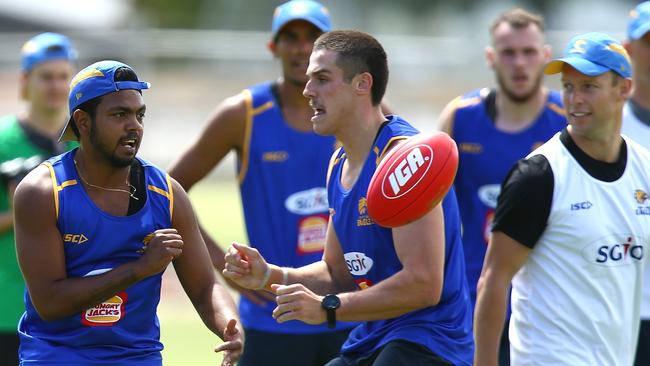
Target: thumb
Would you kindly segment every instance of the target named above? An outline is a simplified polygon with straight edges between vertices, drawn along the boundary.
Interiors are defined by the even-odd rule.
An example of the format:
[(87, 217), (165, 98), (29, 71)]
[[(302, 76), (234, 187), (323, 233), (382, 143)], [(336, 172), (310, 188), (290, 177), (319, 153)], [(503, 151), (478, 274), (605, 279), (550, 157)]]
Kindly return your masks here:
[(228, 322), (224, 332), (224, 340), (227, 339), (228, 336), (235, 334), (239, 331), (238, 330), (236, 327), (237, 323), (237, 320), (235, 319), (230, 319), (229, 322)]
[(258, 257), (257, 251), (253, 248), (249, 246), (240, 243), (234, 242), (232, 242), (232, 245), (239, 253), (244, 255), (245, 257), (249, 257), (257, 255)]

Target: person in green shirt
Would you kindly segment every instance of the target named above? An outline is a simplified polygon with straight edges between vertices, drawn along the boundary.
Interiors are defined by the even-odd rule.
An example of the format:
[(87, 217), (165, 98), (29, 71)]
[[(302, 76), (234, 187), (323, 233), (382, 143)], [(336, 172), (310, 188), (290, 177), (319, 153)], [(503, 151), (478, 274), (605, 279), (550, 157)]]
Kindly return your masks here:
[(42, 161), (54, 155), (59, 154), (74, 146), (58, 142), (59, 136), (68, 118), (68, 102), (69, 84), (76, 67), (77, 53), (69, 39), (64, 35), (53, 33), (42, 33), (32, 38), (24, 44), (21, 52), (20, 93), (26, 104), (25, 110), (19, 114), (0, 117), (0, 287), (2, 291), (0, 298), (0, 365), (17, 365), (19, 341), (17, 330), (17, 324), (24, 311), (24, 282), (17, 262), (13, 228), (12, 199), (14, 190), (21, 178)]

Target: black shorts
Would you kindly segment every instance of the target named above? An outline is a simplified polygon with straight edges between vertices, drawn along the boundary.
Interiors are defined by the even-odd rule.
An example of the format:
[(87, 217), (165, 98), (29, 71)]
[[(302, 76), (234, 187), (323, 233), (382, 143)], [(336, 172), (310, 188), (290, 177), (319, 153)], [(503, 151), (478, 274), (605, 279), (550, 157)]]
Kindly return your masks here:
[(395, 340), (386, 344), (370, 355), (356, 358), (342, 355), (326, 364), (326, 366), (453, 366), (451, 363), (443, 359), (429, 350), (426, 346), (403, 340)]
[(244, 352), (237, 366), (281, 365), (286, 366), (321, 366), (340, 354), (340, 348), (347, 338), (349, 330), (308, 334), (296, 334), (274, 333), (250, 329), (245, 329), (245, 345)]
[(18, 357), (19, 341), (19, 337), (17, 332), (0, 332), (0, 365), (18, 365), (19, 361)]
[(650, 320), (644, 319), (641, 321), (635, 361), (634, 366), (646, 366), (650, 365)]

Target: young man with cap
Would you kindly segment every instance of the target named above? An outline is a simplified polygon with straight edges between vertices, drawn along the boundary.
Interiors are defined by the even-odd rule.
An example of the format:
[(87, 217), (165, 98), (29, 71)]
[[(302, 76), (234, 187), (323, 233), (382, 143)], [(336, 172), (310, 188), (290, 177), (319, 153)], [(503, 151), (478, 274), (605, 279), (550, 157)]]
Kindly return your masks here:
[[(486, 51), (487, 64), (493, 69), (497, 83), (494, 89), (486, 88), (475, 90), (452, 100), (440, 116), (442, 130), (454, 138), (459, 148), (459, 166), (454, 185), (456, 189), (463, 226), (463, 241), (468, 281), (473, 305), (476, 300), (476, 286), (483, 264), (501, 183), (513, 165), (566, 126), (566, 122), (559, 92), (549, 90), (543, 86), (543, 69), (550, 57), (550, 48), (544, 41), (544, 22), (542, 17), (518, 8), (507, 11), (498, 16), (490, 28), (491, 44)], [(508, 365), (509, 348), (507, 330), (502, 337), (500, 357), (500, 366)]]
[[(307, 0), (293, 0), (278, 6), (274, 13), (271, 30), (272, 38), (267, 47), (282, 64), (282, 75), (278, 79), (255, 85), (222, 102), (210, 118), (199, 136), (170, 168), (170, 174), (187, 190), (202, 179), (233, 149), (237, 154), (237, 165), (242, 203), (249, 243), (275, 263), (290, 267), (298, 267), (321, 260), (328, 218), (325, 182), (327, 165), (336, 143), (333, 137), (318, 136), (312, 130), (310, 119), (312, 110), (302, 92), (307, 81), (306, 71), (314, 40), (322, 33), (331, 29), (329, 11), (318, 2)], [(305, 366), (319, 366), (337, 355), (351, 325), (340, 323), (335, 330), (296, 322), (278, 324), (272, 317), (274, 295), (267, 292), (243, 289), (231, 283), (241, 294), (239, 308), (246, 335), (246, 351), (240, 362), (240, 366), (274, 364)], [(203, 231), (214, 266), (220, 271), (224, 268), (224, 251)], [(292, 357), (286, 358), (286, 349), (292, 349)]]
[[(631, 59), (633, 72), (632, 76), (634, 87), (631, 95), (623, 109), (623, 116), (622, 133), (650, 150), (650, 0), (640, 4), (630, 12), (628, 21), (627, 40), (624, 45)], [(650, 365), (650, 266), (646, 265), (644, 273), (644, 281), (641, 308), (641, 320), (635, 365), (640, 366)]]
[(569, 126), (515, 166), (503, 184), (496, 211), (493, 230), (478, 288), (477, 306), (475, 312), (476, 365), (496, 365), (498, 343), (505, 314), (508, 289), (512, 281), (512, 314), (510, 324), (511, 361), (513, 365), (632, 365), (638, 334), (642, 276), (645, 252), (650, 242), (650, 203), (646, 194), (650, 189), (650, 153), (632, 140), (620, 135), (623, 107), (632, 90), (631, 69), (627, 53), (619, 42), (602, 33), (588, 33), (574, 37), (569, 43), (562, 58), (551, 62), (544, 68), (547, 74), (562, 73), (563, 98)]
[(146, 108), (140, 91), (149, 88), (149, 83), (139, 81), (132, 67), (115, 61), (100, 61), (82, 70), (72, 79), (69, 100), (70, 119), (62, 135), (62, 140), (79, 140), (79, 148), (49, 159), (26, 176), (16, 188), (14, 204), (17, 255), (29, 291), (25, 297), (25, 312), (17, 328), (21, 338), (20, 355), (21, 363), (33, 365), (67, 364), (162, 365), (159, 325), (156, 310), (159, 301), (162, 273), (171, 261), (185, 290), (207, 327), (225, 341), (214, 351), (225, 351), (222, 365), (234, 365), (242, 352), (243, 334), (238, 325), (235, 305), (227, 291), (219, 285), (210, 262), (188, 197), (180, 185), (157, 167), (136, 156), (143, 136), (143, 120)]
[(309, 78), (304, 91), (313, 109), (312, 121), (315, 133), (335, 136), (343, 145), (331, 157), (327, 188), (330, 215), (323, 258), (319, 261), (299, 268), (289, 268), (270, 263), (256, 249), (235, 243), (228, 250), (224, 275), (241, 285), (250, 288), (264, 288), (277, 294), (273, 316), (281, 323), (298, 320), (311, 324), (326, 324), (333, 326), (340, 321), (357, 321), (362, 322), (352, 330), (338, 357), (327, 363), (328, 366), (471, 365), (473, 350), (471, 327), (471, 305), (466, 281), (457, 204), (453, 188), (441, 203), (420, 219), (393, 229), (379, 226), (368, 216), (366, 194), (370, 180), (386, 152), (418, 131), (397, 115), (384, 116), (380, 105), (388, 80), (387, 56), (381, 44), (370, 35), (356, 31), (332, 31), (322, 35), (316, 40), (307, 71)]
[(26, 110), (18, 115), (11, 115), (0, 118), (0, 286), (3, 292), (0, 302), (0, 365), (16, 365), (18, 361), (18, 350), (19, 338), (16, 330), (19, 318), (24, 311), (24, 283), (16, 260), (11, 202), (16, 184), (34, 167), (49, 157), (56, 155), (68, 149), (71, 145), (58, 143), (58, 138), (67, 118), (67, 99), (70, 80), (74, 72), (77, 54), (68, 38), (60, 34), (52, 33), (42, 33), (32, 38), (23, 46), (21, 54), (22, 62), (20, 77), (20, 95), (27, 103)]

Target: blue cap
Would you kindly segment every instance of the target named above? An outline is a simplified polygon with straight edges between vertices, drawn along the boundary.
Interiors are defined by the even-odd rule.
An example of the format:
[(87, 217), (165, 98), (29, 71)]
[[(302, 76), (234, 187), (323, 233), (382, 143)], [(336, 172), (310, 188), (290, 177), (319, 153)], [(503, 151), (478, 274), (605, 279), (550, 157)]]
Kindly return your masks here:
[(323, 32), (327, 32), (331, 30), (331, 23), (329, 13), (326, 7), (316, 1), (308, 0), (293, 0), (276, 7), (273, 18), (271, 31), (274, 39), (280, 30), (288, 23), (295, 20), (304, 20), (314, 25)]
[(89, 66), (78, 72), (72, 80), (70, 84), (69, 105), (70, 119), (66, 125), (59, 139), (61, 141), (73, 141), (78, 139), (70, 127), (73, 112), (83, 103), (93, 99), (110, 93), (128, 89), (137, 90), (150, 89), (150, 83), (142, 81), (114, 81), (115, 73), (117, 69), (125, 67), (131, 69), (131, 67), (121, 62), (108, 60), (97, 62)]
[(52, 60), (59, 59), (67, 60), (73, 62), (77, 60), (77, 53), (68, 37), (57, 33), (51, 33), (49, 32), (40, 34), (32, 38), (23, 45), (21, 52), (22, 61), (21, 65), (23, 72), (30, 72), (36, 66), (41, 63)]
[(564, 52), (564, 57), (552, 61), (547, 64), (544, 70), (545, 74), (553, 74), (560, 73), (564, 65), (568, 64), (583, 74), (590, 76), (597, 76), (609, 71), (613, 71), (625, 78), (631, 78), (631, 69), (629, 56), (621, 43), (605, 34), (593, 32), (579, 35), (571, 39), (567, 47)]
[(650, 29), (650, 0), (645, 2), (641, 3), (634, 9), (630, 12), (628, 18), (629, 18), (628, 29), (627, 35), (630, 40), (636, 40), (643, 37)]

